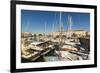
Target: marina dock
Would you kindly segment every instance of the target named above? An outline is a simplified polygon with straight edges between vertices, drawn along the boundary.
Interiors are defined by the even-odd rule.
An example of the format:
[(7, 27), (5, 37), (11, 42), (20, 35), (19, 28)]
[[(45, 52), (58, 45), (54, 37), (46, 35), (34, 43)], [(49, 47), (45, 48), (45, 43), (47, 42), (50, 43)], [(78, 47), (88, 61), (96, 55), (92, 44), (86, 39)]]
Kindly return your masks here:
[[(23, 64), (25, 62), (39, 62), (54, 61), (67, 61), (71, 60), (69, 61), (76, 60), (85, 60), (89, 59), (89, 54), (85, 52), (90, 52), (86, 50), (87, 49), (81, 50), (81, 47), (80, 50), (77, 46), (74, 45), (76, 44), (72, 44), (72, 46), (70, 42), (70, 47), (68, 47), (68, 44), (66, 45), (67, 47), (62, 48), (62, 47), (59, 46), (59, 43), (50, 41), (45, 41), (47, 42), (38, 42), (37, 45), (35, 41), (35, 45), (39, 47), (32, 48), (32, 45), (29, 49), (25, 50), (30, 53), (30, 55), (22, 56), (22, 60)], [(61, 57), (59, 55), (59, 47), (61, 50), (60, 51)], [(90, 41), (88, 40), (87, 44), (90, 44), (88, 42)], [(37, 48), (40, 47), (40, 49), (34, 49)], [(83, 44), (82, 40), (80, 40), (82, 43)], [(76, 47), (76, 51), (74, 48)], [(34, 43), (30, 44), (33, 45), (33, 44)], [(60, 59), (58, 58), (60, 57)]]
[(60, 11), (59, 16), (59, 23), (57, 29), (58, 27), (57, 31), (54, 31), (54, 24), (52, 24), (52, 28), (50, 33), (45, 33), (47, 32), (46, 29), (47, 29), (46, 27), (47, 23), (45, 21), (44, 32), (37, 34), (39, 33), (23, 32), (21, 38), (22, 38), (21, 43), (22, 43), (21, 54), (21, 61), (22, 63), (29, 62), (41, 62), (58, 61), (69, 61), (84, 60), (88, 60), (91, 58), (89, 57), (90, 51), (90, 32), (83, 30), (81, 29), (80, 31), (79, 29), (75, 30), (72, 29), (72, 17), (70, 16), (68, 16), (68, 29), (66, 30), (64, 30), (64, 25), (62, 23), (62, 14)]

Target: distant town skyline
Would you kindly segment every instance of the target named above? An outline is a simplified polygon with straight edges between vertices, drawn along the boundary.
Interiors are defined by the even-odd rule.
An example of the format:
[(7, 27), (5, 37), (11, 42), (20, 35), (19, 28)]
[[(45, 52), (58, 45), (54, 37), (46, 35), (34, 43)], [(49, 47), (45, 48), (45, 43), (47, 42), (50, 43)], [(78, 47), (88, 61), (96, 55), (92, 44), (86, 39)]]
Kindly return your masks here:
[[(54, 31), (54, 32), (59, 30), (60, 24), (60, 12), (50, 11), (44, 11), (28, 10), (21, 10), (21, 24), (22, 32), (26, 32), (41, 33), (49, 33), (53, 31)], [(75, 30), (81, 30), (90, 31), (90, 14), (88, 13), (84, 13), (68, 12), (61, 12), (61, 22), (63, 25), (64, 30), (67, 31), (69, 26), (68, 21), (68, 16), (71, 16), (72, 20), (72, 29)], [(46, 26), (46, 30), (45, 28)]]

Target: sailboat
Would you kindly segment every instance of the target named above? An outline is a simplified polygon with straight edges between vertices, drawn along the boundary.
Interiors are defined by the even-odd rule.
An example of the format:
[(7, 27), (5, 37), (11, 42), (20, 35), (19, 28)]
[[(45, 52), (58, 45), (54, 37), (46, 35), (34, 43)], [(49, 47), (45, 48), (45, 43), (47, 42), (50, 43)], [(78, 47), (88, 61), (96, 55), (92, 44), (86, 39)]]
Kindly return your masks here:
[[(82, 57), (76, 54), (69, 53), (72, 51), (78, 51), (77, 47), (76, 49), (76, 44), (79, 44), (73, 40), (75, 40), (76, 39), (71, 39), (71, 32), (69, 35), (70, 39), (68, 39), (63, 42), (62, 40), (63, 38), (62, 39), (63, 31), (63, 25), (61, 20), (62, 16), (62, 12), (60, 12), (60, 32), (59, 37), (60, 35), (59, 42), (59, 49), (54, 52), (57, 53), (59, 58), (59, 60), (63, 61), (67, 61), (71, 60), (69, 61), (76, 60), (82, 60)], [(71, 30), (72, 23), (71, 16), (68, 16), (69, 28), (68, 30)]]

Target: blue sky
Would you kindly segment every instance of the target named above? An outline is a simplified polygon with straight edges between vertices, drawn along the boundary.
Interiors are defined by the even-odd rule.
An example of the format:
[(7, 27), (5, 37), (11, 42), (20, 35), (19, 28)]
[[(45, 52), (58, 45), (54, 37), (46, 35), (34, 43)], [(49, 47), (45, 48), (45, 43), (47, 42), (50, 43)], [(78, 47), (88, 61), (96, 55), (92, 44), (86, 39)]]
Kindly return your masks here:
[[(22, 32), (28, 32), (41, 33), (45, 32), (45, 23), (46, 25), (46, 33), (52, 32), (52, 27), (54, 23), (54, 31), (58, 31), (57, 30), (59, 27), (60, 22), (59, 24), (59, 22), (60, 12), (48, 11), (42, 11), (28, 10), (21, 10), (21, 24)], [(68, 16), (71, 16), (72, 18), (72, 24), (73, 22), (72, 26), (72, 29), (78, 30), (78, 29), (89, 31), (90, 29), (90, 14), (88, 13), (82, 13), (68, 12), (62, 12), (61, 20), (65, 31), (67, 30), (69, 25), (68, 24)]]

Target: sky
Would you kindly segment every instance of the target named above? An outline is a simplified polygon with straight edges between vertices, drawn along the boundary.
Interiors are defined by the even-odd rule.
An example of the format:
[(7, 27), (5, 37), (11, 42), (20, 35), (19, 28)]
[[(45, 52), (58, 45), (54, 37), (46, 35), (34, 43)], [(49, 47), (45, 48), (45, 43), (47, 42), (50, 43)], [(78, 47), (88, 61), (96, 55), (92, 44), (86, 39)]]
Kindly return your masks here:
[[(53, 31), (58, 31), (60, 26), (60, 12), (50, 11), (44, 11), (28, 10), (21, 10), (21, 24), (22, 32), (30, 32), (37, 33), (41, 33), (46, 32), (44, 33), (49, 33)], [(69, 26), (68, 21), (68, 16), (71, 16), (72, 20), (72, 29), (75, 30), (81, 30), (90, 31), (90, 14), (88, 13), (84, 13), (68, 12), (61, 12), (61, 22), (63, 25), (64, 32), (65, 31), (67, 31)], [(46, 26), (46, 30), (45, 28)]]

